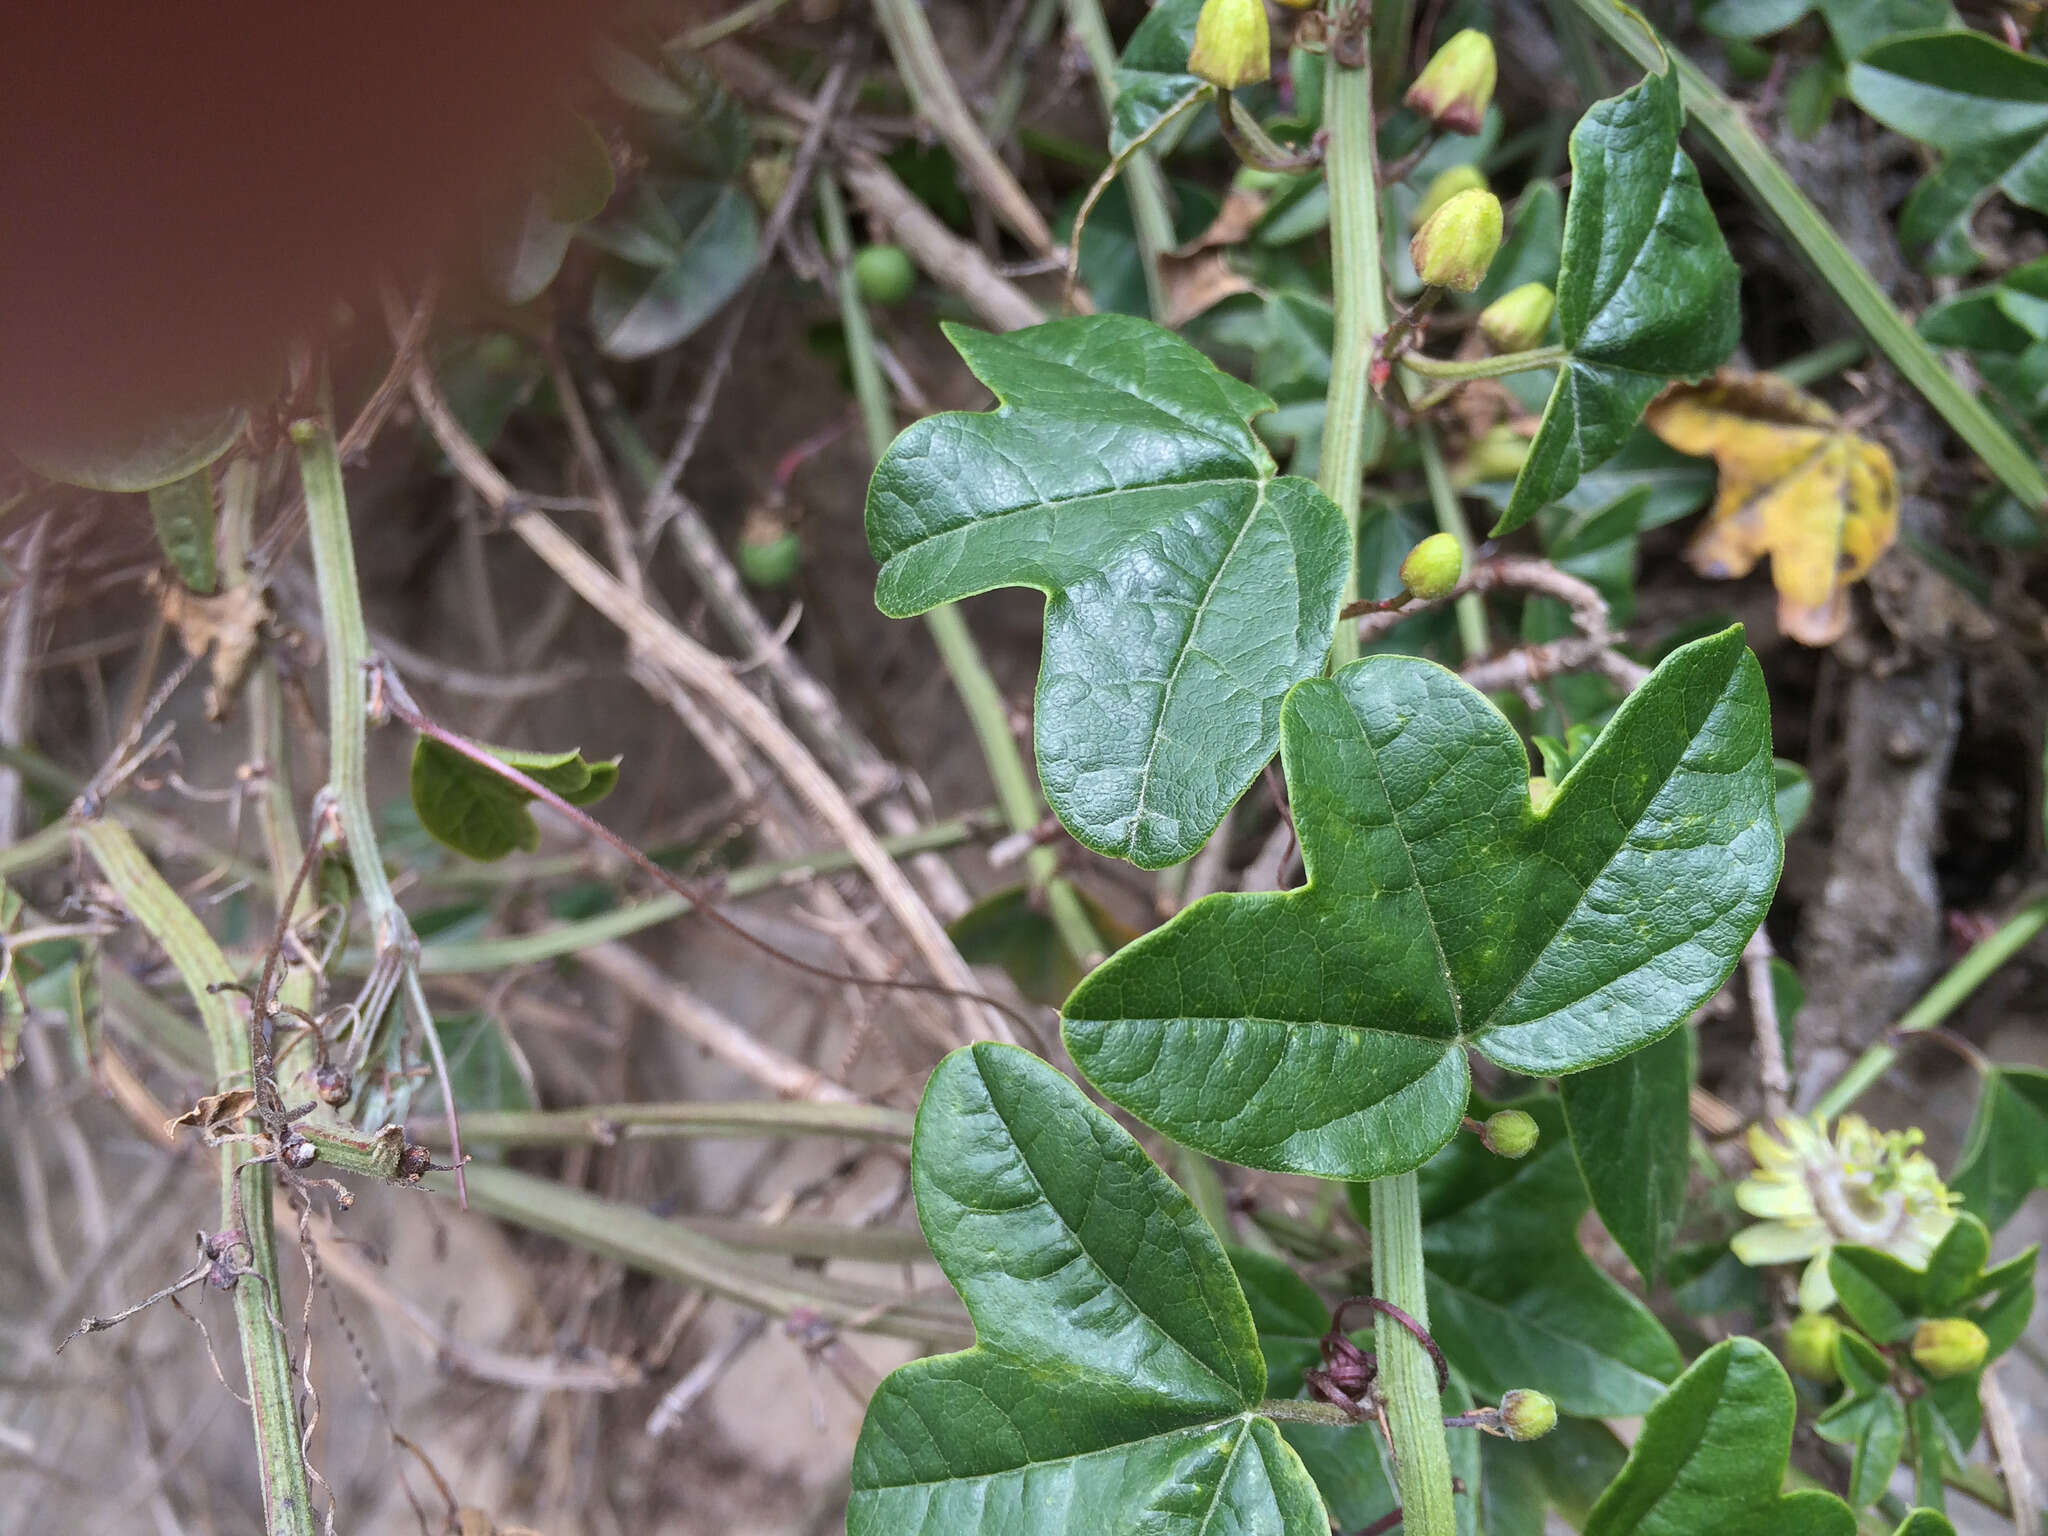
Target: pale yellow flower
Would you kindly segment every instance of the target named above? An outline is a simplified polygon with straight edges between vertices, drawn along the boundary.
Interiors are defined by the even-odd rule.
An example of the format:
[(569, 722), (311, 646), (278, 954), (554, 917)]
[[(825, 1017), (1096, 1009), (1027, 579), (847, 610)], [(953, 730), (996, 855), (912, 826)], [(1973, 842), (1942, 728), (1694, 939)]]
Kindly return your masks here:
[(1924, 1138), (1919, 1130), (1878, 1133), (1859, 1115), (1845, 1114), (1837, 1121), (1831, 1141), (1824, 1118), (1780, 1118), (1774, 1136), (1761, 1125), (1751, 1126), (1747, 1140), (1758, 1170), (1736, 1188), (1737, 1205), (1760, 1221), (1735, 1235), (1731, 1246), (1738, 1260), (1754, 1267), (1807, 1260), (1798, 1292), (1805, 1312), (1825, 1312), (1837, 1299), (1828, 1274), (1828, 1254), (1837, 1242), (1879, 1249), (1908, 1264), (1922, 1269), (1953, 1223), (1958, 1198), (1946, 1189), (1933, 1162), (1917, 1149)]

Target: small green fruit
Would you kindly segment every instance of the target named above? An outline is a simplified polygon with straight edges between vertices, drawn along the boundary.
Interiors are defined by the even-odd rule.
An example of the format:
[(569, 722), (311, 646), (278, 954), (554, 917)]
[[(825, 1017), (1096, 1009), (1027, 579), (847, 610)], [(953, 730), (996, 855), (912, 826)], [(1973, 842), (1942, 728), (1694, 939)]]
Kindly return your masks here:
[(744, 580), (757, 588), (774, 589), (786, 586), (794, 579), (801, 565), (803, 552), (800, 538), (776, 510), (783, 504), (779, 497), (750, 509), (743, 524), (737, 553), (736, 564)]
[(1411, 228), (1419, 228), (1433, 214), (1458, 193), (1471, 190), (1489, 191), (1488, 179), (1476, 164), (1467, 163), (1450, 167), (1439, 173), (1429, 182), (1411, 215)]
[(1415, 269), (1425, 284), (1469, 293), (1479, 286), (1499, 249), (1504, 228), (1500, 202), (1491, 192), (1474, 188), (1458, 192), (1430, 215), (1411, 240), (1410, 253)]
[(1478, 322), (1481, 332), (1496, 351), (1506, 353), (1530, 350), (1542, 344), (1555, 311), (1555, 295), (1548, 286), (1539, 282), (1531, 282), (1512, 289), (1481, 311)]
[(1481, 1140), (1488, 1150), (1496, 1155), (1512, 1160), (1519, 1160), (1534, 1150), (1540, 1138), (1540, 1127), (1533, 1117), (1524, 1111), (1505, 1109), (1492, 1114), (1481, 1126)]
[(1405, 104), (1447, 130), (1464, 135), (1478, 134), (1494, 92), (1498, 65), (1493, 43), (1488, 35), (1468, 28), (1455, 35), (1438, 50), (1404, 96)]
[(1205, 0), (1197, 18), (1194, 40), (1188, 61), (1188, 73), (1226, 90), (1266, 81), (1271, 71), (1270, 25), (1263, 0)]
[(1790, 1369), (1800, 1375), (1823, 1385), (1833, 1385), (1839, 1378), (1835, 1347), (1842, 1331), (1840, 1324), (1827, 1314), (1803, 1313), (1788, 1326), (1785, 1341), (1785, 1360)]
[(1407, 591), (1415, 598), (1427, 601), (1437, 600), (1451, 595), (1462, 576), (1463, 554), (1457, 538), (1450, 533), (1439, 533), (1425, 538), (1410, 551), (1399, 568), (1399, 575)]
[(1982, 1366), (1988, 1353), (1988, 1340), (1983, 1330), (1974, 1322), (1959, 1317), (1924, 1321), (1916, 1330), (1911, 1343), (1911, 1357), (1929, 1376), (1942, 1379), (1968, 1374)]
[(869, 304), (886, 306), (898, 304), (908, 297), (915, 286), (916, 271), (910, 256), (902, 247), (890, 243), (865, 246), (854, 256), (853, 271), (856, 285), (862, 299)]
[(1499, 1406), (1501, 1433), (1512, 1441), (1530, 1441), (1548, 1434), (1557, 1424), (1556, 1404), (1546, 1395), (1536, 1390), (1516, 1389), (1505, 1394)]

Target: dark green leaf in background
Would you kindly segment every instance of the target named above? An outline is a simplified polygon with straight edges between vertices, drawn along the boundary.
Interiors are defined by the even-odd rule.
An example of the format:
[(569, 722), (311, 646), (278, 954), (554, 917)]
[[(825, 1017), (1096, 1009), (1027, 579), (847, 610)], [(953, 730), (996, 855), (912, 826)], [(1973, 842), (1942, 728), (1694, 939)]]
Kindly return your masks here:
[(1984, 1073), (1977, 1106), (1965, 1140), (1964, 1149), (1950, 1185), (1989, 1228), (1996, 1230), (2010, 1220), (2030, 1193), (2048, 1185), (2048, 1073), (2035, 1069), (1994, 1067)]
[(663, 351), (684, 340), (720, 309), (752, 273), (757, 253), (759, 223), (751, 198), (736, 184), (690, 179), (660, 180), (642, 179), (624, 209), (601, 225), (587, 226), (582, 235), (608, 252), (592, 287), (589, 312), (592, 331), (601, 349), (610, 356), (632, 360)]
[(1810, 1489), (1783, 1496), (1796, 1403), (1790, 1380), (1770, 1352), (1752, 1339), (1736, 1338), (1714, 1346), (1688, 1369), (1650, 1413), (1623, 1470), (1598, 1501), (1583, 1531), (1588, 1536), (1855, 1536), (1855, 1514), (1835, 1495)]
[[(539, 846), (539, 830), (528, 807), (530, 795), (437, 741), (422, 737), (416, 742), (410, 777), (411, 801), (422, 825), (435, 839), (472, 859), (489, 862), (517, 850), (531, 851)], [(618, 759), (588, 763), (579, 750), (546, 753), (492, 746), (493, 754), (576, 807), (592, 804), (608, 795), (618, 782)]]
[[(1943, 152), (1944, 163), (1915, 189), (1900, 214), (1900, 239), (1910, 249), (1964, 251), (1963, 227), (1980, 201), (1995, 188), (2029, 209), (2048, 212), (2048, 60), (2018, 52), (1982, 32), (1934, 31), (1898, 37), (1874, 46), (1850, 67), (1847, 88), (1858, 105), (1884, 125)], [(1975, 259), (1937, 261), (1941, 270), (1965, 270)]]
[(1864, 1395), (1849, 1395), (1819, 1418), (1815, 1431), (1830, 1442), (1851, 1447), (1852, 1456), (1847, 1501), (1856, 1509), (1865, 1508), (1883, 1495), (1905, 1449), (1908, 1416), (1903, 1400), (1887, 1385)]
[(1649, 1286), (1654, 1287), (1678, 1227), (1690, 1168), (1691, 1134), (1688, 1104), (1693, 1073), (1694, 1043), (1690, 1029), (1682, 1028), (1617, 1062), (1560, 1078), (1560, 1098), (1581, 1173), (1603, 1224)]
[(1207, 89), (1205, 84), (1186, 70), (1202, 0), (1162, 0), (1135, 29), (1122, 54), (1116, 74), (1117, 93), (1109, 138), (1110, 154), (1118, 155), (1192, 95)]
[(1544, 1134), (1535, 1152), (1521, 1160), (1500, 1159), (1471, 1136), (1457, 1138), (1422, 1170), (1420, 1190), (1431, 1329), (1456, 1371), (1489, 1401), (1517, 1388), (1536, 1387), (1551, 1396), (1562, 1414), (1621, 1417), (1647, 1411), (1683, 1364), (1677, 1347), (1645, 1307), (1589, 1260), (1577, 1244), (1576, 1227), (1589, 1202), (1555, 1102), (1532, 1098), (1514, 1106), (1534, 1114)]
[(1002, 586), (1025, 586), (1047, 594), (1044, 653), (1036, 700), (1037, 765), (1049, 805), (1083, 845), (1155, 869), (1191, 856), (1274, 752), (1285, 690), (1322, 667), (1344, 578), (1347, 546), (1342, 515), (1310, 481), (1282, 476), (1248, 423), (1272, 404), (1169, 332), (1130, 316), (1100, 315), (1054, 322), (1001, 336), (949, 325), (947, 336), (1002, 403), (996, 412), (933, 415), (905, 430), (881, 459), (870, 488), (865, 519), (871, 549), (881, 565), (877, 606), (897, 618)]
[(1309, 883), (1295, 892), (1212, 895), (1109, 959), (1067, 1001), (1064, 1035), (1072, 1058), (1103, 1094), (1181, 1143), (1245, 1165), (1358, 1180), (1416, 1167), (1455, 1133), (1469, 1095), (1465, 1046), (1532, 1076), (1583, 1070), (1623, 1056), (1674, 1028), (1721, 985), (1767, 905), (1780, 866), (1764, 683), (1738, 629), (1677, 649), (1625, 704), (1540, 817), (1530, 807), (1526, 748), (1493, 705), (1446, 670), (1411, 657), (1375, 656), (1295, 688), (1283, 712), (1282, 755)]
[(65, 438), (45, 428), (33, 441), (9, 441), (7, 446), (33, 471), (53, 480), (90, 489), (114, 492), (144, 492), (182, 479), (213, 463), (232, 446), (246, 424), (246, 413), (239, 407), (197, 409), (139, 424), (117, 438), (99, 432), (88, 438)]
[(1623, 446), (1651, 399), (1673, 378), (1696, 379), (1710, 373), (1730, 355), (1739, 335), (1738, 276), (1691, 162), (1677, 146), (1684, 116), (1674, 75), (1652, 75), (1626, 94), (1594, 105), (1570, 139), (1573, 179), (1564, 224), (1562, 260), (1557, 284), (1558, 318), (1568, 356), (1558, 373), (1541, 425), (1495, 534), (1517, 528)]
[(919, 1111), (911, 1158), (918, 1217), (932, 1253), (975, 1319), (978, 1342), (970, 1351), (920, 1360), (893, 1372), (872, 1397), (854, 1454), (848, 1536), (894, 1536), (921, 1531), (956, 1536), (1044, 1536), (1140, 1530), (1174, 1536), (1327, 1536), (1328, 1520), (1306, 1470), (1258, 1408), (1267, 1374), (1243, 1292), (1211, 1228), (1130, 1137), (1052, 1068), (1016, 1048), (980, 1044), (952, 1053), (932, 1076)]

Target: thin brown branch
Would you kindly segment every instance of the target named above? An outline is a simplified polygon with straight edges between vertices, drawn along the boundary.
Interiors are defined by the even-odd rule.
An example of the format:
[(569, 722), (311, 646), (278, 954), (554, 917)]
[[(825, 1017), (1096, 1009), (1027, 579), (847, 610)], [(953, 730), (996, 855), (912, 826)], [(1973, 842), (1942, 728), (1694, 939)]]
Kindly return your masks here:
[(1460, 674), (1468, 684), (1482, 692), (1517, 692), (1566, 673), (1590, 670), (1602, 674), (1624, 691), (1631, 691), (1647, 678), (1648, 670), (1611, 647), (1604, 641), (1582, 636), (1573, 636), (1514, 649), (1464, 668)]
[(957, 294), (988, 323), (1002, 332), (1039, 324), (1046, 317), (1039, 304), (1001, 274), (979, 247), (953, 234), (874, 154), (859, 150), (846, 152), (839, 167), (847, 188), (875, 222), (886, 229), (931, 279)]
[(1757, 1068), (1765, 1118), (1770, 1124), (1789, 1113), (1792, 1090), (1791, 1076), (1784, 1046), (1771, 971), (1774, 949), (1764, 929), (1759, 927), (1745, 946), (1741, 958), (1753, 1022)]

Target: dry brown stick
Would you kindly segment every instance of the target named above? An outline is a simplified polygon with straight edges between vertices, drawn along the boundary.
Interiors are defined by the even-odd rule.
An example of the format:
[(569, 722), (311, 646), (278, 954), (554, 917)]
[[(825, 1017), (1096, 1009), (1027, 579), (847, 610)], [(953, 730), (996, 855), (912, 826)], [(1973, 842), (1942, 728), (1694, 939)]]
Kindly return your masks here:
[[(628, 632), (658, 664), (701, 695), (742, 732), (853, 855), (940, 984), (971, 994), (979, 991), (976, 980), (938, 920), (837, 785), (773, 712), (734, 677), (728, 664), (658, 617), (547, 518), (535, 512), (514, 515), (511, 526), (521, 539), (588, 602)], [(967, 1039), (993, 1038), (1015, 1044), (1015, 1035), (1001, 1015), (963, 997), (957, 1001)]]
[(614, 1358), (590, 1361), (519, 1355), (465, 1340), (449, 1328), (438, 1324), (423, 1308), (388, 1283), (341, 1238), (332, 1221), (323, 1219), (328, 1239), (320, 1248), (320, 1266), (327, 1278), (338, 1281), (381, 1312), (390, 1315), (426, 1344), (437, 1366), (479, 1380), (527, 1390), (609, 1392), (637, 1385), (644, 1376), (630, 1361)]
[(1039, 304), (997, 270), (980, 248), (954, 234), (872, 153), (857, 150), (846, 153), (841, 162), (842, 180), (870, 217), (887, 230), (929, 276), (964, 299), (985, 321), (1003, 332), (1034, 325), (1046, 318)]
[(1525, 646), (1480, 661), (1461, 670), (1460, 677), (1481, 692), (1516, 692), (1564, 673), (1589, 670), (1601, 673), (1625, 692), (1637, 687), (1648, 677), (1648, 670), (1612, 648), (1607, 641), (1583, 636), (1569, 636), (1562, 639)]
[(1038, 254), (1051, 254), (1055, 244), (1044, 217), (988, 142), (947, 67), (918, 0), (876, 0), (873, 9), (900, 74), (919, 113), (935, 127), (974, 186), (1006, 224)]
[[(900, 791), (900, 773), (880, 755), (828, 691), (786, 645), (781, 644), (760, 613), (715, 533), (691, 499), (672, 489), (659, 513), (672, 530), (671, 546), (739, 652), (758, 660), (760, 671), (785, 705), (791, 724), (858, 804), (872, 803), (885, 832), (900, 836), (920, 823), (918, 811)], [(912, 859), (912, 868), (935, 910), (944, 918), (957, 917), (970, 903), (966, 891), (944, 860), (928, 853)], [(603, 420), (611, 423), (615, 444), (630, 427), (608, 379), (594, 369), (575, 369), (575, 376)]]
[(1760, 926), (1745, 946), (1741, 956), (1755, 1033), (1755, 1053), (1765, 1118), (1771, 1124), (1789, 1113), (1792, 1087), (1770, 968), (1775, 952), (1767, 934)]
[(1984, 1414), (1986, 1432), (2005, 1478), (2015, 1531), (2031, 1536), (2042, 1528), (2040, 1500), (2027, 1459), (2027, 1443), (2002, 1384), (2002, 1363), (1984, 1371), (1980, 1381), (1980, 1399)]
[(1469, 593), (1515, 590), (1553, 598), (1567, 605), (1575, 628), (1589, 638), (1607, 639), (1611, 634), (1608, 603), (1595, 586), (1543, 560), (1519, 557), (1502, 557), (1471, 565), (1452, 592), (1440, 600), (1404, 603), (1400, 608), (1381, 609), (1374, 605), (1358, 604), (1365, 611), (1356, 619), (1361, 644), (1378, 638), (1411, 617), (1445, 605)]
[[(707, 699), (762, 753), (854, 856), (940, 983), (967, 993), (979, 992), (974, 978), (946, 932), (836, 784), (774, 714), (732, 675), (729, 665), (666, 622), (549, 520), (535, 513), (518, 514), (518, 493), (456, 421), (424, 366), (414, 374), (414, 402), (454, 466), (500, 514), (510, 517), (514, 531), (586, 601), (622, 628), (653, 662)], [(1002, 1016), (963, 997), (957, 1001), (968, 1038), (993, 1038), (1014, 1043), (1014, 1033)]]

